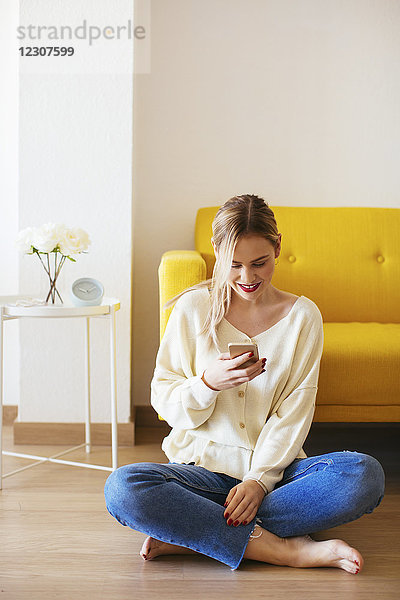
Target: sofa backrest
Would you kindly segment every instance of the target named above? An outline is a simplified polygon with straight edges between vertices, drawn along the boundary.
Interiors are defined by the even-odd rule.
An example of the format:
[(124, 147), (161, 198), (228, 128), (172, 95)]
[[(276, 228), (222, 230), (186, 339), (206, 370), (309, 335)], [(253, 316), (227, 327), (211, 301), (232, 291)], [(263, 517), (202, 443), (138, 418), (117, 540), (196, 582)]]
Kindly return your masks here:
[[(272, 206), (279, 230), (282, 235), (282, 249), (272, 282), (277, 288), (310, 298), (317, 304), (325, 322), (363, 322), (400, 323), (400, 209), (363, 207), (302, 207)], [(195, 235), (195, 246), (205, 260), (207, 267), (207, 277), (211, 276), (215, 260), (211, 242), (212, 231), (211, 224), (219, 207), (200, 208), (196, 217)]]

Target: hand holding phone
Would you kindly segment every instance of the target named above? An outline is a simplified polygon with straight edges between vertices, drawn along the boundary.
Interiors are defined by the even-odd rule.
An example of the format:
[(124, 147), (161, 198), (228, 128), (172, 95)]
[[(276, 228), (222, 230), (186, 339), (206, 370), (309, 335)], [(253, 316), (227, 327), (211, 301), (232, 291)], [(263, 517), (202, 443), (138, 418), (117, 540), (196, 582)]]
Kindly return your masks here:
[(243, 354), (247, 353), (252, 352), (254, 356), (244, 363), (236, 368), (241, 369), (246, 368), (252, 364), (253, 364), (259, 360), (259, 356), (258, 349), (257, 345), (253, 343), (240, 343), (242, 344), (235, 343), (229, 343), (228, 346), (230, 358), (233, 359)]
[[(220, 391), (241, 385), (250, 381), (259, 375), (264, 372), (265, 360), (260, 361), (257, 344), (251, 343), (238, 344), (232, 343), (228, 344), (229, 352), (221, 354), (212, 362), (203, 373), (201, 378), (208, 387), (216, 391)], [(253, 352), (253, 356), (248, 355)]]

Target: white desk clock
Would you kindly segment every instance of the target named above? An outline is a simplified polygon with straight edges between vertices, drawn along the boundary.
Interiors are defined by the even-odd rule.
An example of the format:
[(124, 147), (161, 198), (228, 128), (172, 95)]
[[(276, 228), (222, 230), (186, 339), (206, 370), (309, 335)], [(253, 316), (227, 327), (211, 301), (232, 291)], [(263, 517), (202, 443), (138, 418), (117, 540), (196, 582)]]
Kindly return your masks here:
[(95, 279), (88, 277), (83, 277), (74, 282), (71, 287), (71, 297), (72, 301), (75, 306), (90, 306), (101, 305), (104, 293), (104, 288), (101, 282)]

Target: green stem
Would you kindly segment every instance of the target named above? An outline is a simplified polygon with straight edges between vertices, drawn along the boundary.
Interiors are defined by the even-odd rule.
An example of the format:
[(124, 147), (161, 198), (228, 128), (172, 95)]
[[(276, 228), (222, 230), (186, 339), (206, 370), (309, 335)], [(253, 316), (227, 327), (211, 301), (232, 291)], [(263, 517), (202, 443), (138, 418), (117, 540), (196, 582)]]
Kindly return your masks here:
[(48, 276), (50, 277), (49, 271), (47, 269), (39, 253), (40, 252), (37, 252), (37, 256), (38, 256)]
[(49, 275), (50, 280), (50, 284), (51, 284), (49, 293), (46, 299), (46, 303), (47, 302), (51, 294), (52, 300), (53, 305), (55, 301), (55, 294), (57, 293), (58, 296), (62, 304), (64, 302), (63, 301), (56, 287), (56, 283), (58, 276), (65, 261), (65, 257), (63, 255), (62, 257), (59, 264), (57, 269), (57, 250), (55, 253), (55, 272), (53, 280)]
[[(54, 270), (55, 275), (57, 271), (57, 250), (55, 253)], [(54, 290), (56, 289), (55, 286), (55, 280), (54, 278), (54, 283), (52, 295), (52, 302), (54, 305), (55, 301), (55, 294)]]
[[(50, 289), (48, 295), (46, 299), (46, 303), (47, 303), (49, 298), (52, 293), (53, 282), (52, 279), (51, 275), (50, 266), (49, 253), (47, 253), (46, 256), (47, 256), (47, 260), (48, 268), (47, 272), (50, 282)], [(53, 299), (52, 297), (52, 302), (54, 303)]]

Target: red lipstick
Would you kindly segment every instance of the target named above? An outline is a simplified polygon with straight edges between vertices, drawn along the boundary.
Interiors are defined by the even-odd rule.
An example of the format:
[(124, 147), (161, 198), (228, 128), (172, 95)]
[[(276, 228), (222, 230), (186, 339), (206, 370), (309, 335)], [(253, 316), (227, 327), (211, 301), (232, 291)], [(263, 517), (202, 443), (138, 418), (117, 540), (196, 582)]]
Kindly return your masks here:
[(242, 284), (237, 283), (237, 284), (240, 288), (242, 290), (247, 293), (252, 293), (257, 290), (261, 283), (261, 282), (256, 283), (258, 284), (251, 284), (250, 286), (246, 286), (246, 287)]

